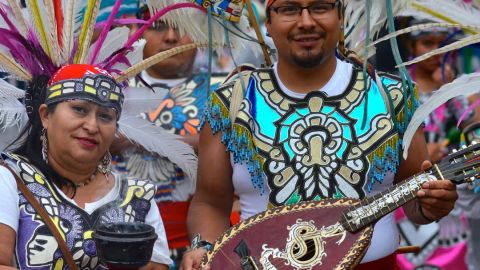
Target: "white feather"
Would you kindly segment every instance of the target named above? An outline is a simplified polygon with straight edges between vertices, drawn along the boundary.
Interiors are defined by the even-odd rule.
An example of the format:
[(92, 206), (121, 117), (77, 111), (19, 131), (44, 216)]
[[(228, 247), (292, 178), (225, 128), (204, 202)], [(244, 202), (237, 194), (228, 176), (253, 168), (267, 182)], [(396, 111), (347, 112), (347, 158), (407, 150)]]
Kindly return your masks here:
[(133, 50), (130, 52), (126, 54), (126, 56), (129, 62), (132, 66), (142, 61), (143, 59), (143, 51), (146, 44), (146, 40), (142, 39), (138, 40), (131, 46), (133, 46)]
[[(367, 19), (366, 19), (365, 0), (346, 0), (345, 5), (344, 32), (346, 33), (345, 42), (347, 48), (354, 51), (363, 57), (366, 34)], [(387, 9), (385, 0), (372, 0), (372, 7), (370, 13), (370, 43), (375, 37), (383, 26), (384, 26), (387, 19)], [(393, 14), (396, 15), (404, 10), (412, 0), (392, 0)]]
[(2, 79), (0, 79), (0, 98), (9, 98), (20, 99), (24, 97), (25, 95), (25, 91), (18, 88)]
[(376, 40), (368, 46), (374, 46), (379, 43), (387, 40), (391, 38), (396, 37), (400, 35), (407, 34), (415, 31), (433, 28), (435, 27), (450, 28), (461, 28), (465, 29), (478, 31), (480, 30), (480, 26), (472, 25), (450, 24), (452, 23), (424, 23), (426, 24), (422, 24), (409, 27), (394, 32), (390, 34), (388, 34)]
[(47, 32), (47, 36), (51, 39), (49, 41), (52, 50), (51, 57), (53, 64), (57, 66), (60, 66), (61, 62), (61, 52), (59, 49), (58, 36), (57, 31), (57, 27), (54, 13), (54, 9), (52, 0), (43, 0), (45, 10), (46, 24), (49, 27), (46, 27)]
[[(104, 42), (94, 63), (100, 63), (112, 54), (112, 53), (117, 51), (123, 47), (127, 41), (130, 32), (129, 28), (124, 26), (125, 27), (118, 27), (108, 32)], [(87, 62), (90, 62), (93, 52), (97, 42), (95, 42), (90, 48), (87, 57)]]
[(424, 54), (417, 57), (412, 60), (405, 62), (397, 66), (406, 66), (423, 61), (424, 60), (435, 55), (442, 54), (451, 51), (459, 49), (466, 46), (480, 42), (480, 34), (476, 34), (472, 36), (468, 36), (460, 40), (443, 47), (434, 50)]
[(22, 103), (20, 103), (17, 99), (11, 98), (0, 98), (0, 108), (1, 106), (0, 115), (0, 133), (4, 132), (7, 128), (15, 126), (20, 130), (26, 123), (28, 119), (26, 116), (26, 112), (25, 108)]
[(115, 64), (112, 66), (112, 70), (120, 70), (124, 72), (129, 68), (142, 61), (143, 59), (143, 49), (146, 43), (147, 42), (143, 39), (141, 39), (137, 41), (132, 45), (133, 49), (134, 50), (129, 52), (125, 55), (128, 60), (130, 64), (131, 65), (127, 65), (123, 63), (119, 62)]
[(191, 146), (183, 142), (181, 136), (175, 135), (168, 132), (162, 128), (154, 126), (154, 125), (141, 117), (129, 116), (122, 116), (118, 123), (120, 133), (133, 142), (141, 146), (146, 150), (167, 158), (173, 163), (183, 170), (184, 173), (191, 179), (196, 179), (197, 162), (197, 158)]
[(122, 109), (122, 115), (136, 116), (146, 112), (154, 111), (164, 99), (165, 96), (168, 92), (168, 90), (164, 88), (159, 89), (155, 89), (155, 93), (150, 89), (146, 87), (128, 87), (123, 90), (125, 97)]
[(63, 43), (62, 52), (63, 62), (67, 63), (72, 54), (74, 43), (75, 35), (79, 33), (81, 26), (82, 21), (81, 20), (83, 9), (86, 1), (72, 0), (66, 0), (63, 5), (64, 17), (64, 23), (62, 35)]
[[(22, 10), (16, 0), (7, 0), (8, 4), (10, 7), (12, 11), (14, 19), (14, 20), (11, 21), (17, 26), (17, 28), (24, 38), (27, 36), (27, 30), (28, 28), (25, 20), (23, 16)], [(6, 28), (4, 27), (2, 26), (2, 28)]]
[(403, 148), (404, 146), (403, 155), (404, 159), (406, 159), (408, 154), (408, 149), (416, 130), (431, 113), (439, 106), (452, 98), (463, 95), (466, 96), (479, 92), (480, 86), (480, 73), (471, 73), (473, 74), (463, 75), (452, 82), (444, 85), (433, 93), (434, 94), (425, 101), (415, 112), (411, 119), (403, 138)]
[(470, 3), (466, 3), (462, 0), (413, 0), (409, 6), (410, 7), (401, 13), (402, 16), (413, 16), (420, 19), (427, 19), (439, 22), (457, 23), (464, 25), (480, 25), (479, 19), (480, 11), (478, 4)]
[(2, 79), (0, 82), (0, 130), (4, 131), (7, 128), (14, 125), (23, 126), (21, 119), (23, 119), (23, 114), (25, 114), (25, 107), (19, 101), (19, 99), (24, 98), (25, 92)]
[[(194, 8), (183, 8), (168, 12), (161, 19), (166, 21), (171, 25), (177, 28), (181, 34), (187, 33), (194, 42), (208, 42), (208, 18), (206, 12), (198, 10)], [(212, 15), (212, 43), (217, 44), (226, 45), (226, 38), (222, 19)], [(256, 55), (260, 55), (261, 47), (251, 42), (230, 33), (229, 34), (229, 38), (233, 50), (241, 50), (244, 48), (254, 48)], [(148, 0), (147, 3), (148, 4), (152, 15), (155, 12), (172, 4), (179, 3), (186, 3), (182, 0)], [(241, 16), (239, 22), (235, 25), (251, 37), (255, 38), (255, 34), (252, 28), (249, 27), (248, 18), (245, 16)], [(224, 54), (223, 48), (220, 45), (215, 51), (219, 54)], [(233, 31), (236, 31), (232, 25), (234, 23), (227, 21), (227, 27)]]

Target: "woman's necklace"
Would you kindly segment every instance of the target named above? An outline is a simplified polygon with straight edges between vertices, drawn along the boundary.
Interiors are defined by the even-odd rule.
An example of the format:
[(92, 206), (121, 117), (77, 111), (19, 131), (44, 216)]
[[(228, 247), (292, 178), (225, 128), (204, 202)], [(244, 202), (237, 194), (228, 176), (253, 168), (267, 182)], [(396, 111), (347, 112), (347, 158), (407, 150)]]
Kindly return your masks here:
[(74, 183), (74, 184), (76, 188), (84, 187), (91, 183), (94, 179), (96, 175), (97, 171), (95, 171), (91, 176), (82, 183)]
[[(90, 177), (90, 178), (86, 180), (82, 183), (74, 183), (75, 187), (77, 188), (84, 187), (91, 183), (95, 178), (97, 173), (98, 173), (98, 170), (96, 170)], [(107, 183), (108, 185), (109, 181), (108, 173), (104, 173), (104, 175)]]

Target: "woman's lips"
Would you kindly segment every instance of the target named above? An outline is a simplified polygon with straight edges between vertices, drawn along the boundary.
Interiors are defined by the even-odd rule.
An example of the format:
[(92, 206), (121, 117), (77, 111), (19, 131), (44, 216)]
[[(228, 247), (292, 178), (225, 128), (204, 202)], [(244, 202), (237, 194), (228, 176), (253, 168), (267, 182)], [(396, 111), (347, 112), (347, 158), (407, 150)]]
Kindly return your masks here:
[(77, 138), (81, 145), (88, 149), (92, 149), (97, 146), (98, 142), (96, 140), (89, 138), (80, 137), (78, 138)]

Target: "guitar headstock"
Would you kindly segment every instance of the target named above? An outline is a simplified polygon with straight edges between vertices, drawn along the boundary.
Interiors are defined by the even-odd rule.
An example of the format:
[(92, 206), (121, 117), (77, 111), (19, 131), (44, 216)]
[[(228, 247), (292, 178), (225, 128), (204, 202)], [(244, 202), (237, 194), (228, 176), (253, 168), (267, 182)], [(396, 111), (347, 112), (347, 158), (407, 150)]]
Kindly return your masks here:
[(458, 184), (470, 182), (474, 181), (476, 177), (480, 176), (480, 144), (474, 141), (468, 146), (464, 146), (458, 150), (453, 150), (452, 153), (440, 161), (437, 165), (444, 179), (451, 180), (453, 183)]

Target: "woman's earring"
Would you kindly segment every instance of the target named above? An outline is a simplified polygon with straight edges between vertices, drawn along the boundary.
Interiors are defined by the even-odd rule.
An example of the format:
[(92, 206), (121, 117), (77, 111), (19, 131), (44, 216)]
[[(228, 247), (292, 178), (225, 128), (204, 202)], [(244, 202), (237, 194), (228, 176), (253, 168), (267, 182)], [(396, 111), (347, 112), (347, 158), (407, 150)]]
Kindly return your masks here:
[(108, 150), (101, 160), (99, 165), (98, 166), (98, 171), (99, 171), (104, 174), (106, 174), (111, 171), (111, 167), (112, 157), (109, 151)]
[(48, 141), (47, 137), (46, 130), (44, 127), (41, 132), (41, 134), (40, 139), (42, 143), (42, 159), (46, 162), (44, 163), (48, 164)]

